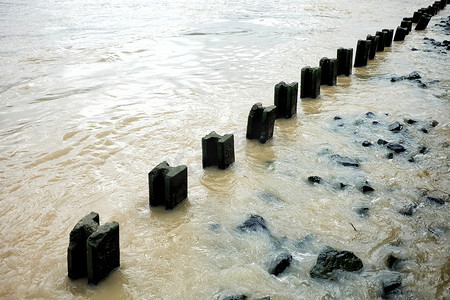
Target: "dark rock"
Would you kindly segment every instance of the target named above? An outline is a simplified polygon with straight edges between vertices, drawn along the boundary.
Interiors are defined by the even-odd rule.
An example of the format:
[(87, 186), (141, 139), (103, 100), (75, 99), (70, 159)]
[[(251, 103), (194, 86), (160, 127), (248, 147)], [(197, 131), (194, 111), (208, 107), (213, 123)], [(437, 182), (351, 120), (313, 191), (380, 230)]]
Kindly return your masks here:
[(378, 125), (379, 123), (379, 121), (373, 121), (372, 124), (374, 125)]
[(411, 125), (417, 123), (417, 121), (412, 119), (406, 119), (405, 122), (406, 123)]
[(421, 128), (421, 131), (426, 134), (428, 134), (428, 130), (425, 128)]
[(119, 232), (119, 224), (115, 221), (110, 223), (106, 223), (98, 227), (96, 232), (93, 233), (87, 240), (86, 246), (87, 250), (87, 264), (88, 282), (91, 284), (97, 284), (109, 275), (112, 271), (120, 266)]
[(235, 295), (231, 296), (228, 296), (222, 299), (225, 300), (243, 300), (247, 299), (247, 296), (245, 295)]
[(380, 145), (384, 145), (388, 144), (388, 142), (382, 139), (378, 139), (377, 144)]
[(417, 51), (420, 50), (414, 47), (410, 50), (413, 51)]
[(369, 212), (369, 208), (367, 207), (361, 207), (356, 210), (357, 214), (361, 217), (365, 217), (368, 216)]
[(361, 192), (365, 194), (371, 192), (375, 191), (374, 190), (367, 181), (365, 182), (361, 185), (359, 189), (360, 189)]
[(396, 273), (387, 273), (389, 274), (384, 274), (382, 278), (382, 298), (386, 299), (394, 295), (397, 295), (401, 293), (402, 279), (400, 274)]
[(243, 224), (238, 227), (238, 229), (244, 232), (259, 232), (257, 231), (265, 232), (269, 232), (268, 227), (267, 229), (265, 219), (258, 215), (251, 215)]
[(368, 141), (364, 141), (362, 144), (363, 147), (369, 147), (373, 145), (372, 143)]
[(343, 157), (339, 155), (335, 154), (333, 155), (331, 155), (331, 159), (335, 161), (337, 163), (347, 167), (360, 167), (360, 165), (358, 161), (354, 159), (347, 157)]
[(398, 82), (403, 80), (406, 78), (403, 76), (394, 76), (392, 77), (391, 78), (391, 82)]
[(86, 246), (86, 242), (89, 236), (96, 231), (99, 225), (99, 215), (95, 212), (91, 212), (91, 213), (82, 218), (75, 226), (70, 233), (69, 245), (67, 252), (68, 274), (69, 278), (74, 279), (78, 279), (87, 276), (87, 267)]
[(339, 251), (328, 246), (327, 249), (320, 253), (317, 259), (316, 263), (310, 271), (310, 275), (312, 278), (331, 279), (335, 276), (335, 271), (339, 270), (351, 272), (360, 270), (364, 266), (361, 260), (351, 252), (347, 251)]
[(386, 260), (386, 266), (390, 269), (396, 269), (396, 264), (402, 260), (396, 257), (391, 254), (389, 254)]
[(413, 157), (412, 157), (408, 159), (408, 162), (413, 163), (415, 162), (415, 158)]
[(393, 123), (388, 126), (388, 130), (391, 131), (396, 132), (400, 131), (403, 127), (399, 122), (394, 122), (396, 123)]
[(443, 199), (435, 197), (428, 196), (427, 195), (426, 200), (433, 204), (438, 205), (444, 205), (445, 203), (445, 201)]
[(365, 114), (367, 118), (371, 118), (375, 117), (375, 114), (374, 113), (369, 111), (370, 112), (368, 112)]
[(417, 205), (415, 204), (410, 204), (399, 210), (399, 213), (406, 216), (412, 216), (415, 212), (417, 209)]
[(342, 190), (346, 188), (348, 185), (343, 183), (338, 183), (338, 189)]
[(431, 122), (431, 126), (434, 127), (435, 127), (440, 123), (438, 121), (434, 120)]
[(415, 71), (411, 73), (406, 77), (406, 79), (411, 80), (419, 79), (422, 77), (418, 74), (419, 73)]
[(287, 253), (282, 253), (276, 257), (276, 259), (271, 262), (268, 272), (273, 275), (277, 276), (286, 270), (290, 265), (292, 261), (292, 255), (291, 255)]
[(393, 159), (394, 156), (393, 153), (388, 153), (386, 157), (389, 159)]
[(320, 184), (322, 182), (322, 178), (318, 176), (310, 176), (309, 178), (308, 176), (308, 181), (313, 184)]
[(419, 151), (419, 153), (423, 154), (427, 152), (427, 148), (425, 147), (421, 147)]
[(406, 151), (406, 150), (402, 145), (395, 143), (388, 143), (387, 146), (388, 149), (397, 153), (401, 153)]
[(338, 116), (335, 116), (333, 120), (341, 120), (342, 118)]

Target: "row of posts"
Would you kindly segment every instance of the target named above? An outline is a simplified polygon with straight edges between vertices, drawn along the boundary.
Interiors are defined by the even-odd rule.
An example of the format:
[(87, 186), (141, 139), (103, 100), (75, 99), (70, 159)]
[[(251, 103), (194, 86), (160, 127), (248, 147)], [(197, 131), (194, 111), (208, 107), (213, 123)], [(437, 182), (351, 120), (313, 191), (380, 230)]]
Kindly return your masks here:
[[(67, 252), (68, 276), (72, 279), (87, 277), (90, 284), (97, 284), (120, 266), (119, 235), (119, 225), (116, 221), (99, 226), (99, 214), (92, 212), (79, 221), (70, 233), (69, 247)], [(297, 81), (290, 84), (281, 82), (274, 86), (274, 105), (265, 107), (260, 103), (253, 104), (248, 116), (246, 138), (259, 140), (263, 144), (273, 137), (274, 123), (277, 118), (291, 118), (297, 113), (298, 85)], [(393, 41), (403, 41), (405, 37), (412, 29), (412, 24), (416, 23), (415, 30), (423, 30), (427, 27), (432, 15), (443, 9), (450, 0), (435, 1), (432, 6), (422, 8), (415, 12), (412, 18), (404, 18), (394, 34), (394, 29), (385, 29), (377, 31), (375, 35), (368, 35), (366, 40), (358, 40), (357, 45), (354, 67), (362, 67), (367, 65), (369, 60), (374, 59), (376, 52), (384, 51), (384, 47), (391, 47)], [(164, 206), (166, 210), (171, 210), (188, 197), (188, 177), (187, 166), (183, 165), (172, 168), (165, 160), (148, 173), (149, 191), (149, 203), (151, 207), (158, 206)], [(351, 76), (352, 72), (353, 49), (338, 48), (336, 59), (322, 58), (316, 68), (306, 67), (301, 70), (300, 98), (317, 98), (320, 94), (320, 85), (333, 86), (337, 84), (337, 75)], [(225, 169), (235, 162), (234, 143), (234, 134), (219, 135), (214, 131), (202, 138), (202, 160), (203, 168), (216, 166), (220, 169)]]

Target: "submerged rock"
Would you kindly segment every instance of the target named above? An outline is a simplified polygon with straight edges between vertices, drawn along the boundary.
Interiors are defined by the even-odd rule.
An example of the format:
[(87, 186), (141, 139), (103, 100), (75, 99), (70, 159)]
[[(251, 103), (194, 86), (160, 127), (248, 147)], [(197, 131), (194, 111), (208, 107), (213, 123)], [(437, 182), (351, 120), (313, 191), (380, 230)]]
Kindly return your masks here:
[(360, 189), (361, 192), (365, 194), (371, 192), (375, 191), (374, 190), (367, 181), (365, 182), (361, 185), (359, 189)]
[(243, 300), (247, 299), (247, 296), (245, 295), (231, 295), (233, 296), (228, 296), (222, 299), (225, 300)]
[(335, 271), (340, 270), (344, 271), (351, 272), (357, 271), (363, 268), (363, 264), (361, 260), (351, 252), (347, 251), (339, 251), (331, 247), (327, 247), (327, 249), (320, 253), (314, 266), (310, 271), (310, 275), (312, 278), (331, 279), (335, 276)]
[(377, 144), (380, 145), (384, 145), (388, 144), (388, 142), (382, 139), (378, 139)]
[(356, 213), (361, 217), (367, 217), (369, 213), (369, 208), (367, 207), (361, 207), (357, 209), (356, 208)]
[(372, 143), (368, 141), (364, 141), (362, 144), (363, 147), (369, 147), (373, 145)]
[(348, 157), (344, 157), (336, 154), (332, 155), (331, 154), (331, 159), (337, 163), (347, 167), (360, 167), (360, 165), (358, 161), (354, 159)]
[(267, 229), (265, 219), (258, 215), (251, 215), (242, 225), (238, 226), (238, 229), (244, 232), (259, 232), (257, 231), (265, 232), (269, 232), (268, 227)]
[(311, 176), (309, 177), (308, 178), (308, 182), (312, 183), (313, 184), (320, 184), (322, 182), (322, 178), (318, 176)]
[(403, 259), (398, 258), (391, 254), (390, 253), (386, 259), (386, 265), (389, 269), (396, 270), (398, 266), (398, 265)]
[(283, 253), (279, 255), (271, 262), (268, 272), (273, 275), (277, 276), (286, 270), (290, 265), (292, 261), (292, 257), (293, 256), (288, 253)]
[(398, 122), (394, 122), (396, 123), (393, 123), (388, 126), (388, 130), (393, 132), (397, 132), (401, 130), (404, 127)]
[(392, 296), (401, 294), (402, 279), (400, 274), (396, 273), (389, 273), (387, 274), (383, 274), (382, 281), (381, 279), (382, 287), (382, 298), (386, 299)]
[(428, 196), (427, 195), (426, 200), (429, 202), (433, 204), (438, 205), (440, 206), (445, 204), (445, 201), (443, 199), (435, 197)]
[(406, 151), (406, 150), (402, 145), (395, 143), (388, 143), (387, 146), (388, 149), (395, 152), (396, 153), (401, 153)]
[(399, 210), (399, 213), (406, 216), (412, 216), (415, 212), (417, 209), (417, 205), (415, 204), (411, 204)]

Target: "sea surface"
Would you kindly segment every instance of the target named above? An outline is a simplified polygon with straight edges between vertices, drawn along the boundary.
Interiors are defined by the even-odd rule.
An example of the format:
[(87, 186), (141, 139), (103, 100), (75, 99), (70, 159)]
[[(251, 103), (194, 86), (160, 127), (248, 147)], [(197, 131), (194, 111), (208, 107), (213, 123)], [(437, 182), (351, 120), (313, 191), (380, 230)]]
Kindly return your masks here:
[[(99, 1), (65, 0), (0, 0), (0, 299), (221, 299), (232, 295), (276, 299), (376, 299), (382, 297), (382, 281), (390, 276), (400, 276), (402, 284), (391, 296), (395, 299), (450, 299), (450, 180), (449, 173), (450, 139), (450, 51), (431, 42), (449, 40), (448, 30), (436, 25), (450, 16), (449, 6), (433, 18), (425, 31), (414, 31), (402, 42), (394, 42), (365, 67), (353, 69), (351, 77), (339, 76), (337, 86), (322, 86), (319, 99), (298, 99), (297, 115), (290, 119), (276, 119), (273, 138), (264, 144), (246, 138), (247, 116), (253, 104), (274, 105), (274, 86), (280, 82), (299, 82), (302, 67), (316, 67), (322, 57), (335, 58), (338, 47), (355, 48), (358, 40), (383, 29), (395, 29), (404, 18), (433, 1), (409, 0), (376, 1), (324, 0), (159, 0)], [(66, 257), (70, 231), (80, 219), (92, 211), (99, 213), (101, 223), (116, 221), (120, 224), (120, 268), (98, 285), (87, 285), (87, 279), (69, 280)], [(149, 207), (148, 172), (162, 162), (188, 166), (188, 199), (171, 211)], [(334, 280), (312, 279), (309, 273), (324, 246), (353, 252), (365, 265), (359, 272), (344, 272)], [(234, 135), (236, 162), (227, 169), (203, 168), (201, 139), (212, 131)], [(292, 264), (279, 276), (269, 275), (268, 267), (280, 249), (292, 255)], [(264, 218), (270, 234), (238, 231), (239, 226), (254, 213)], [(394, 153), (376, 142), (380, 139), (405, 146), (406, 152)], [(336, 162), (336, 155), (356, 160), (360, 167), (346, 167)], [(393, 76), (406, 76), (416, 70), (421, 79), (390, 82)], [(386, 262), (390, 254), (400, 260), (390, 268)], [(320, 176), (322, 182), (314, 184), (308, 181), (309, 176)], [(389, 131), (389, 126), (399, 121), (400, 132)], [(370, 185), (374, 191), (362, 193), (363, 184)]]

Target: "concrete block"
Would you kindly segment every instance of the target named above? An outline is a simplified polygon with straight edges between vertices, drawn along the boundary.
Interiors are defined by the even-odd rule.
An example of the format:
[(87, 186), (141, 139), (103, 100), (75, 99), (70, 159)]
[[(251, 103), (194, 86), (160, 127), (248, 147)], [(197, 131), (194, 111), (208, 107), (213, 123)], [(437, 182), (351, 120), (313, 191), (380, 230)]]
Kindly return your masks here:
[(217, 134), (216, 132), (212, 131), (210, 134), (202, 138), (202, 156), (203, 168), (210, 166), (217, 166), (221, 169), (225, 169), (235, 161), (234, 144), (234, 134), (227, 134), (223, 136)]
[(283, 82), (279, 82), (281, 83), (276, 84), (274, 90), (274, 104), (277, 108), (277, 118), (290, 118), (296, 114), (297, 110), (298, 87), (298, 83), (294, 82), (290, 84), (287, 84)]
[(313, 68), (307, 67), (302, 68), (301, 73), (301, 91), (300, 98), (317, 98), (320, 94), (321, 72), (321, 67)]

